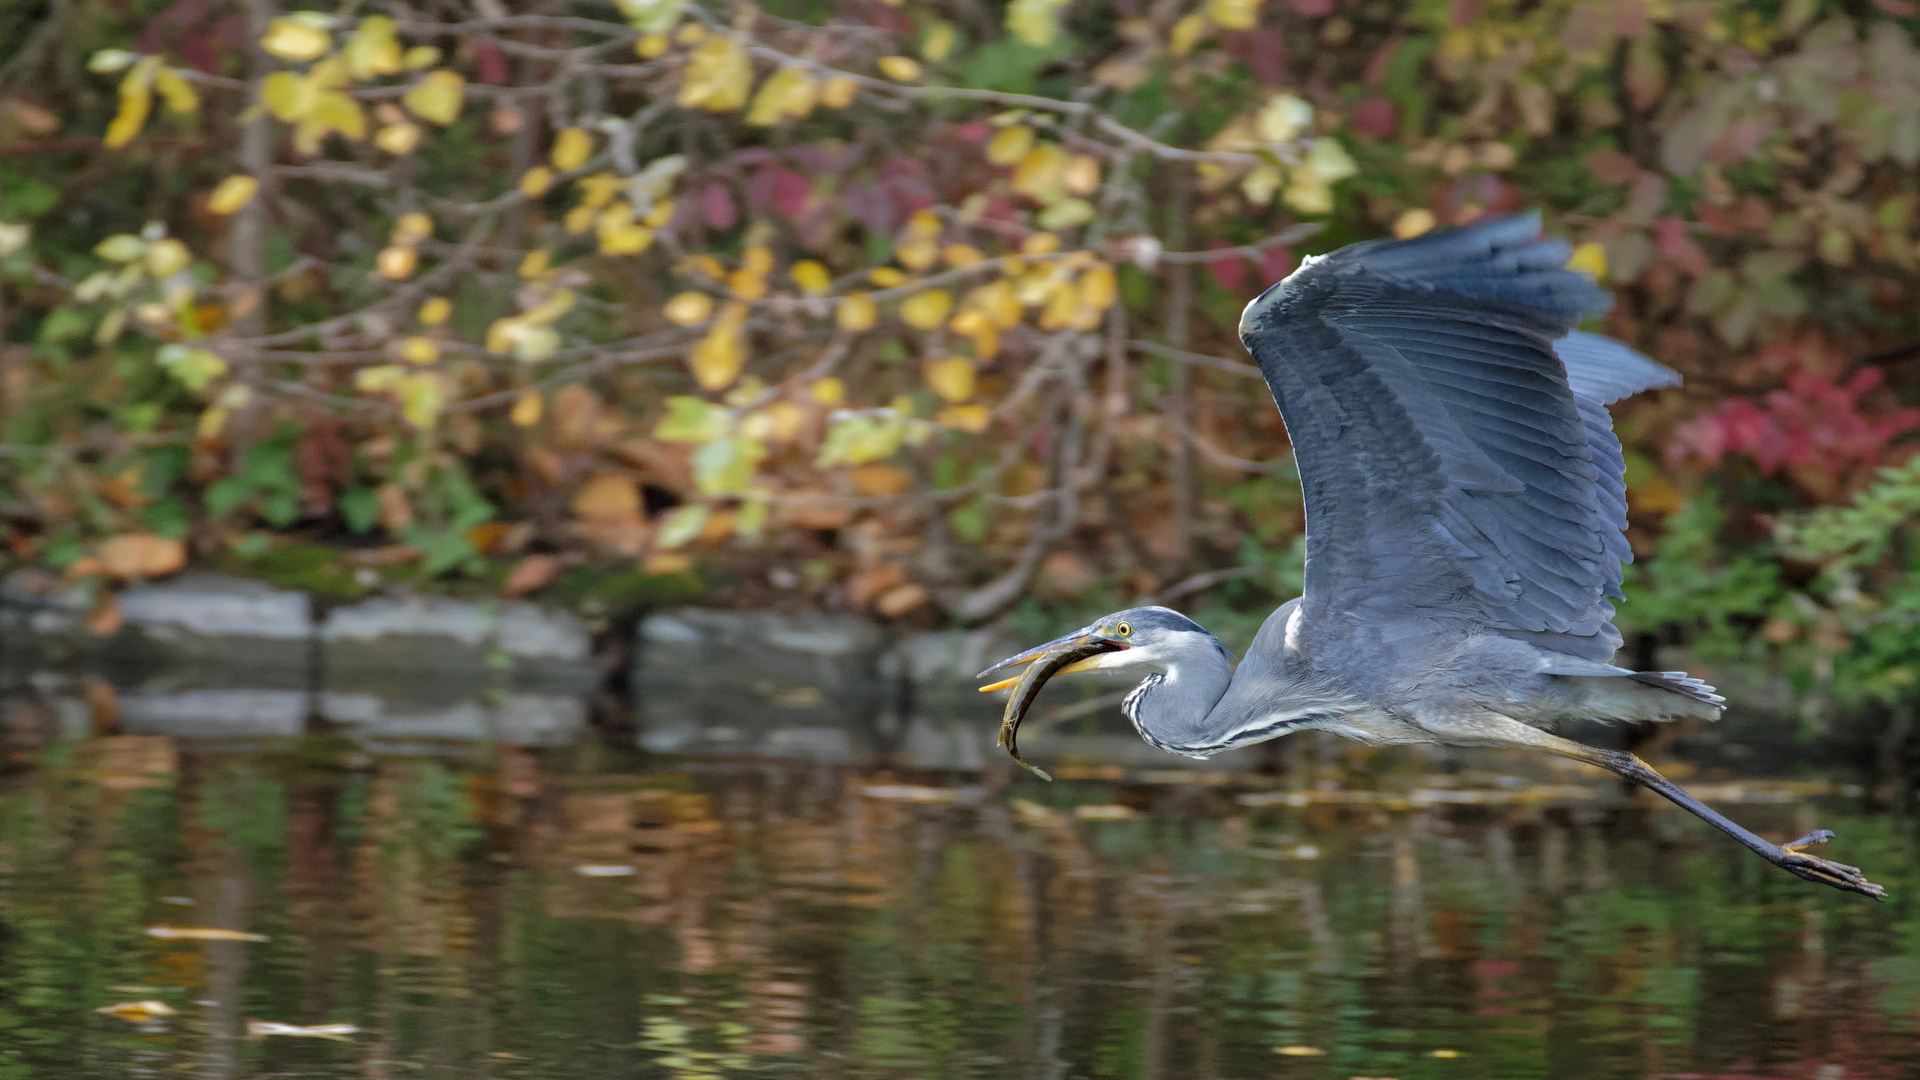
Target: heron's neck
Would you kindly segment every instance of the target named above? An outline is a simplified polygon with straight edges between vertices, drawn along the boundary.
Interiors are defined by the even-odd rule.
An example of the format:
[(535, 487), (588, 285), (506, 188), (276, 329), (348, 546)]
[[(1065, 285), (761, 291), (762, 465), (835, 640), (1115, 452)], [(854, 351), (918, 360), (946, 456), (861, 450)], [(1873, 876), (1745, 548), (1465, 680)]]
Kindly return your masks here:
[(1176, 753), (1195, 754), (1195, 748), (1211, 745), (1207, 740), (1209, 715), (1226, 692), (1233, 678), (1233, 666), (1224, 648), (1194, 649), (1161, 665), (1164, 669), (1150, 674), (1128, 694), (1122, 708), (1144, 740), (1156, 747)]

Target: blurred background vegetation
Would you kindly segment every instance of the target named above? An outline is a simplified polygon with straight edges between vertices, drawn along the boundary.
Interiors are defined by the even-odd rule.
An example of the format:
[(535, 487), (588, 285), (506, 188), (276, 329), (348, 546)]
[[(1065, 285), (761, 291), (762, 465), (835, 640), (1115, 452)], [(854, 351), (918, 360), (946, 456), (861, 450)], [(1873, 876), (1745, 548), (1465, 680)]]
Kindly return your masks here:
[(52, 567), (101, 589), (199, 562), (346, 597), (392, 584), (625, 604), (700, 593), (716, 604), (840, 607), (925, 627), (1016, 613), (1037, 624), (1150, 596), (1187, 606), (1235, 637), (1299, 584), (1300, 499), (1281, 423), (1233, 335), (1241, 306), (1310, 253), (1532, 208), (1619, 301), (1600, 327), (1685, 373), (1687, 386), (1621, 404), (1637, 561), (1620, 614), (1642, 667), (1661, 645), (1687, 644), (1697, 665), (1785, 675), (1803, 695), (1881, 717), (1903, 739), (1920, 693), (1920, 465), (1911, 459), (1920, 417), (1920, 4), (1823, 0), (1265, 0), (801, 0), (729, 7), (667, 0), (449, 0), (287, 7), (278, 0), (9, 0), (0, 9), (0, 562)]

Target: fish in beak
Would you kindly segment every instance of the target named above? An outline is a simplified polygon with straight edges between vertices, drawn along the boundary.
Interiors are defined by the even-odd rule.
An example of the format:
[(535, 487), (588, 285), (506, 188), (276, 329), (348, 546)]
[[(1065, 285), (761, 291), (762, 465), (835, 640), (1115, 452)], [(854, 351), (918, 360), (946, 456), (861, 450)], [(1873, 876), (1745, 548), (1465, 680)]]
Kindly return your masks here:
[(982, 693), (1016, 685), (1004, 712), (997, 745), (1005, 748), (1016, 763), (1043, 779), (1052, 780), (1049, 774), (1022, 759), (1017, 749), (1017, 731), (1031, 705), (1047, 681), (1057, 674), (1094, 669), (1102, 655), (1128, 648), (1126, 644), (1112, 639), (1089, 628), (1063, 637), (1001, 661), (980, 673), (980, 678), (1022, 663), (1029, 664), (1022, 674), (980, 688)]

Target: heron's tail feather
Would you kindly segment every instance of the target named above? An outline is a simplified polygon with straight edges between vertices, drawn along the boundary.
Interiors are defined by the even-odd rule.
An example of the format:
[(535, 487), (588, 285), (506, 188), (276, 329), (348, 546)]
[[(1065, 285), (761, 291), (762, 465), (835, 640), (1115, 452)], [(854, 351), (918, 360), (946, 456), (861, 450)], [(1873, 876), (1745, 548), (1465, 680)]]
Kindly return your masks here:
[(1631, 678), (1635, 681), (1683, 695), (1696, 701), (1718, 708), (1723, 707), (1726, 699), (1715, 692), (1715, 687), (1682, 671), (1648, 671), (1634, 673)]

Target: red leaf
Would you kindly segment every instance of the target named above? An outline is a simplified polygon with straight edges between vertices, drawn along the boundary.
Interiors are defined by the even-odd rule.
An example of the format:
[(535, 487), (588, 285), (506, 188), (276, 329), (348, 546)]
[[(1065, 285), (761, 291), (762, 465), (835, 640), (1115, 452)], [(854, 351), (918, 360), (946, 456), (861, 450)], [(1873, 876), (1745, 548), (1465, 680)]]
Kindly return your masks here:
[(1381, 97), (1370, 97), (1359, 103), (1352, 114), (1352, 127), (1375, 138), (1388, 138), (1399, 125), (1399, 109), (1391, 102)]
[(477, 80), (484, 84), (501, 85), (508, 81), (509, 71), (507, 57), (497, 43), (488, 39), (479, 39), (472, 42), (471, 51)]
[(1292, 272), (1297, 265), (1297, 260), (1287, 245), (1280, 245), (1266, 250), (1260, 262), (1260, 269), (1263, 280), (1269, 283), (1279, 281)]
[[(1215, 280), (1230, 292), (1239, 295), (1246, 291), (1247, 263), (1242, 257), (1236, 255), (1211, 261), (1207, 264), (1210, 273)], [(1223, 242), (1216, 241), (1211, 245), (1218, 248), (1227, 246)]]
[(1335, 6), (1333, 0), (1290, 0), (1290, 5), (1299, 15), (1309, 18), (1320, 18), (1332, 14)]
[(1662, 256), (1696, 277), (1705, 275), (1712, 267), (1703, 250), (1687, 234), (1685, 223), (1680, 218), (1670, 216), (1659, 221), (1654, 228), (1656, 247)]
[(719, 181), (708, 182), (700, 192), (699, 203), (702, 216), (708, 226), (717, 229), (730, 229), (738, 220), (738, 211), (732, 194), (725, 184)]

